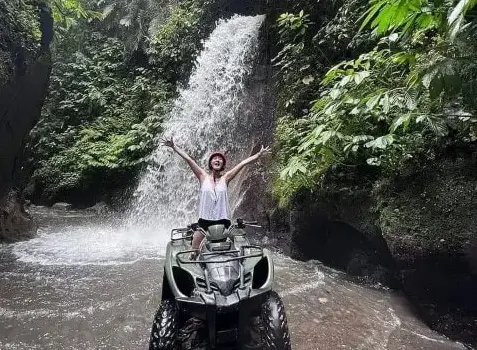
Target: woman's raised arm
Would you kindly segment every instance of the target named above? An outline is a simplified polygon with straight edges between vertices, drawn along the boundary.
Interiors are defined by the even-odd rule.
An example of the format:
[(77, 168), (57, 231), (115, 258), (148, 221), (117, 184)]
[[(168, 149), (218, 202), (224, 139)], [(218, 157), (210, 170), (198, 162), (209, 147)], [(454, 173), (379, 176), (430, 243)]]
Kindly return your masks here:
[(200, 167), (197, 164), (188, 154), (177, 146), (175, 144), (172, 137), (169, 139), (164, 138), (161, 143), (166, 146), (171, 148), (185, 160), (188, 164), (197, 178), (201, 181), (207, 176), (207, 173)]
[(225, 173), (224, 176), (226, 183), (228, 184), (246, 165), (256, 161), (257, 160), (262, 156), (271, 152), (269, 146), (265, 147), (262, 146), (260, 151), (253, 155), (243, 160), (238, 164), (230, 170)]

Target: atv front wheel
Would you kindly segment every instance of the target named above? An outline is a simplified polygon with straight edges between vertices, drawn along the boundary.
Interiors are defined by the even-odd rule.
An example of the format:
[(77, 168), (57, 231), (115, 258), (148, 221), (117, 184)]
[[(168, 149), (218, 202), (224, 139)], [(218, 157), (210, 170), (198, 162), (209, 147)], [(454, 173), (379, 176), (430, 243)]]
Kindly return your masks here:
[(287, 321), (286, 315), (283, 303), (277, 293), (273, 291), (271, 291), (262, 306), (261, 311), (261, 317), (260, 315), (262, 326), (262, 340), (264, 343), (264, 350), (291, 350), (291, 344)]
[(175, 300), (163, 300), (155, 316), (151, 332), (149, 350), (173, 350), (175, 347), (175, 342), (178, 336), (179, 324), (179, 312)]

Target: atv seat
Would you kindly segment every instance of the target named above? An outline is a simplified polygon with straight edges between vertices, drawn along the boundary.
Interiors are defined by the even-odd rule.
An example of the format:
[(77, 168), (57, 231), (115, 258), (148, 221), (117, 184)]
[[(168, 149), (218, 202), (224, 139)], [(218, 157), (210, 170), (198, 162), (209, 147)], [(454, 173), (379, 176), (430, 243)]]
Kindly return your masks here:
[(217, 225), (210, 225), (206, 233), (206, 235), (207, 241), (212, 242), (222, 242), (226, 240), (228, 236), (227, 231), (224, 225), (219, 224)]

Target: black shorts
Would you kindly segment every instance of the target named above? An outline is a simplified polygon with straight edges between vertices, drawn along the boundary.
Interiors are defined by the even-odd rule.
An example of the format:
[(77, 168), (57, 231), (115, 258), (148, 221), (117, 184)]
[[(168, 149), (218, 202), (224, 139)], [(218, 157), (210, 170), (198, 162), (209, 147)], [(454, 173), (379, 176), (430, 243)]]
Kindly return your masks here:
[(215, 220), (209, 220), (201, 219), (201, 217), (198, 221), (198, 225), (203, 229), (206, 231), (208, 230), (209, 226), (220, 224), (224, 225), (227, 229), (228, 228), (231, 226), (231, 221), (227, 219)]

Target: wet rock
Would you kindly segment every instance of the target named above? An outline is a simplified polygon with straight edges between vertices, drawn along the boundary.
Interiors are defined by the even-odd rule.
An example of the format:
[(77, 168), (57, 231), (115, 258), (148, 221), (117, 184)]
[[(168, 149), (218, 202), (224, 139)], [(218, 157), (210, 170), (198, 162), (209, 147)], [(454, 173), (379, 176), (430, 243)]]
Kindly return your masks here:
[(465, 253), (466, 259), (470, 267), (471, 272), (475, 275), (477, 275), (477, 236), (470, 241), (468, 243), (464, 249)]
[(103, 202), (99, 202), (95, 204), (95, 205), (88, 208), (86, 208), (86, 210), (91, 211), (97, 214), (105, 214), (110, 212), (111, 210), (109, 206), (105, 203)]
[(43, 103), (46, 96), (51, 68), (51, 60), (48, 53), (44, 53), (31, 67), (29, 67), (24, 75), (18, 77), (14, 82), (0, 90), (0, 195), (6, 193), (11, 186), (15, 183), (15, 175), (17, 174), (26, 135), (27, 135), (39, 119)]
[(10, 243), (31, 238), (35, 236), (37, 231), (37, 226), (28, 212), (26, 212), (21, 202), (17, 191), (13, 190), (1, 200), (0, 198), (0, 242)]
[(359, 231), (345, 222), (332, 220), (341, 218), (340, 214), (332, 211), (334, 207), (328, 208), (322, 202), (317, 205), (312, 204), (308, 207), (304, 206), (301, 210), (295, 210), (290, 213), (291, 257), (301, 260), (308, 260), (317, 259), (328, 265), (346, 272), (353, 276), (366, 278), (369, 282), (395, 286), (396, 282), (394, 278), (395, 272), (394, 263), (385, 243), (376, 236)]
[(290, 212), (290, 248), (293, 257), (303, 260), (318, 259), (353, 276), (363, 276), (365, 281), (381, 283), (391, 280), (396, 283), (386, 285), (403, 289), (422, 318), (435, 329), (454, 339), (477, 345), (477, 317), (477, 233), (477, 165), (473, 159), (471, 149), (456, 155), (443, 154), (437, 161), (408, 170), (407, 174), (391, 179), (367, 182), (358, 178), (350, 182), (338, 177), (327, 179), (320, 190), (303, 194), (293, 204), (295, 209)]
[(52, 209), (61, 210), (69, 210), (73, 209), (73, 208), (72, 204), (67, 203), (63, 202), (59, 202), (52, 205)]
[[(28, 238), (33, 236), (36, 231), (36, 227), (28, 213), (23, 209), (23, 202), (19, 198), (18, 191), (10, 191), (14, 186), (21, 182), (19, 176), (23, 151), (26, 137), (39, 119), (48, 88), (50, 74), (52, 66), (49, 45), (52, 38), (52, 20), (51, 13), (44, 5), (39, 16), (40, 30), (42, 34), (41, 45), (36, 53), (34, 49), (26, 50), (26, 46), (32, 48), (37, 44), (28, 41), (28, 39), (15, 36), (11, 24), (16, 22), (15, 16), (21, 16), (21, 11), (4, 14), (12, 20), (0, 22), (0, 54), (1, 58), (15, 57), (9, 70), (11, 74), (0, 81), (0, 240), (9, 242)], [(38, 11), (32, 5), (28, 11)]]
[(456, 157), (443, 156), (436, 162), (425, 166), (422, 170), (409, 173), (401, 177), (380, 184), (376, 191), (377, 205), (380, 209), (380, 225), (382, 232), (400, 272), (403, 289), (414, 303), (424, 319), (438, 331), (476, 345), (477, 333), (475, 323), (477, 312), (477, 277), (476, 273), (477, 251), (476, 245), (477, 239), (477, 195), (475, 188), (477, 181), (477, 167), (469, 154), (463, 153)]

